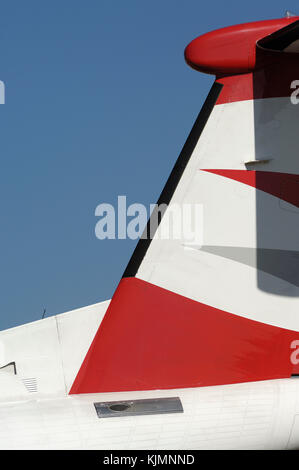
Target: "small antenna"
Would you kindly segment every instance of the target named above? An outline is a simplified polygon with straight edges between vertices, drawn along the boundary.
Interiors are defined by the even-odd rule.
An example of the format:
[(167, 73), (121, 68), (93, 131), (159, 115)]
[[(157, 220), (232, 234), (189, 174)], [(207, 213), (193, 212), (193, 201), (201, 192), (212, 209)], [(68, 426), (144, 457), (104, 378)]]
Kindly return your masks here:
[(297, 16), (297, 15), (287, 10), (285, 13), (285, 18), (289, 18)]
[(46, 308), (43, 309), (42, 319), (46, 318), (45, 317), (46, 312)]

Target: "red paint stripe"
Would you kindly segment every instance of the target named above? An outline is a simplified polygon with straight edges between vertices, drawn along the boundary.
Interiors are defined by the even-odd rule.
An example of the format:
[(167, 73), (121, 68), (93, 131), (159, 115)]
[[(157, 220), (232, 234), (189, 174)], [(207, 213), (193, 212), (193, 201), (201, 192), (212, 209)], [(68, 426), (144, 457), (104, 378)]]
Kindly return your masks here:
[(256, 188), (281, 199), (299, 208), (299, 175), (286, 173), (259, 171), (243, 170), (221, 169), (205, 169), (204, 171), (222, 176)]
[(274, 62), (265, 67), (250, 73), (221, 77), (217, 77), (216, 81), (222, 84), (223, 88), (220, 94), (216, 104), (221, 104), (239, 101), (281, 97), (290, 97), (294, 89), (291, 89), (291, 84), (294, 80), (299, 79), (299, 62), (297, 57), (287, 57), (283, 56), (279, 59), (275, 57)]
[(289, 377), (294, 369), (290, 361), (290, 344), (295, 339), (299, 339), (299, 333), (246, 319), (189, 299), (136, 278), (123, 278), (115, 293), (102, 323), (96, 335), (71, 389), (71, 394), (194, 387), (224, 384)]
[(253, 73), (248, 73), (246, 74), (238, 75), (234, 75), (221, 78), (217, 78), (217, 82), (223, 85), (223, 87), (216, 103), (216, 105), (228, 103), (235, 102), (239, 101), (252, 100), (254, 96), (253, 89)]

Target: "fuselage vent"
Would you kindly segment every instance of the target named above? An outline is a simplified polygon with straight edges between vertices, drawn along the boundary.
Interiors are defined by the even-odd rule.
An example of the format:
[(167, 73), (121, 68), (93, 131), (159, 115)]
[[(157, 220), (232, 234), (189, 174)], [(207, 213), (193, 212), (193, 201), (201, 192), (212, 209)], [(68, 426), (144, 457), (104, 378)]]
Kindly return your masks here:
[(35, 378), (23, 378), (22, 381), (27, 390), (31, 393), (36, 392), (38, 391), (37, 386), (37, 379)]

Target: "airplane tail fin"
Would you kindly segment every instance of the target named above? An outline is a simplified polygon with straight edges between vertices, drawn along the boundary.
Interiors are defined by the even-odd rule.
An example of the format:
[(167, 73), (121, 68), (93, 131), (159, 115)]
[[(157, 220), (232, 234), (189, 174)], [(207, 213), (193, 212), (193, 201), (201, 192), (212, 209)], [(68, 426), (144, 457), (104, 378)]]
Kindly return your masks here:
[[(187, 63), (197, 70), (216, 75), (216, 80), (163, 190), (156, 209), (151, 216), (144, 236), (140, 239), (110, 304), (109, 308), (75, 380), (70, 393), (87, 393), (193, 387), (289, 377), (299, 371), (295, 353), (299, 332), (299, 223), (298, 218), (299, 196), (299, 146), (298, 133), (299, 111), (296, 102), (299, 73), (299, 17), (237, 25), (208, 33), (191, 42), (184, 53)], [(161, 239), (161, 232), (169, 233), (173, 205), (195, 208), (202, 216), (201, 236), (196, 237), (197, 242), (186, 240), (184, 233), (178, 238)], [(164, 212), (159, 211), (160, 205), (166, 205)]]

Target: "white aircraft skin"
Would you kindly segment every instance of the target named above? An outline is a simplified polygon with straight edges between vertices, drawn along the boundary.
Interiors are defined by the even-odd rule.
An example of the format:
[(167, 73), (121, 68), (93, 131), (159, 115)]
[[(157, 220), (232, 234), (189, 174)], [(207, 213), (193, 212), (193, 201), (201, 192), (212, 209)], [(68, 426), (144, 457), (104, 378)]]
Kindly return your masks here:
[[(299, 375), (265, 380), (203, 386), (147, 390), (98, 392), (97, 385), (90, 386), (89, 393), (81, 392), (82, 380), (78, 378), (93, 339), (108, 327), (101, 323), (114, 299), (0, 332), (0, 449), (262, 449), (299, 449)], [(185, 239), (166, 242), (155, 235), (132, 278), (201, 304), (258, 323), (299, 333), (299, 278), (293, 268), (288, 271), (289, 261), (277, 271), (277, 263), (267, 263), (262, 250), (289, 255), (299, 253), (298, 220), (298, 205), (284, 197), (284, 186), (278, 196), (218, 173), (223, 170), (252, 170), (292, 175), (299, 175), (298, 108), (293, 105), (289, 96), (280, 95), (254, 99), (244, 98), (216, 102), (179, 182), (171, 196), (171, 203), (204, 204), (203, 245), (186, 248)], [(183, 413), (128, 416), (100, 419), (93, 404), (99, 402), (164, 398), (180, 397)], [(227, 352), (223, 350), (215, 367), (215, 373), (222, 368), (222, 360)], [(167, 224), (167, 211), (160, 224)], [(116, 350), (120, 345), (115, 341)]]

